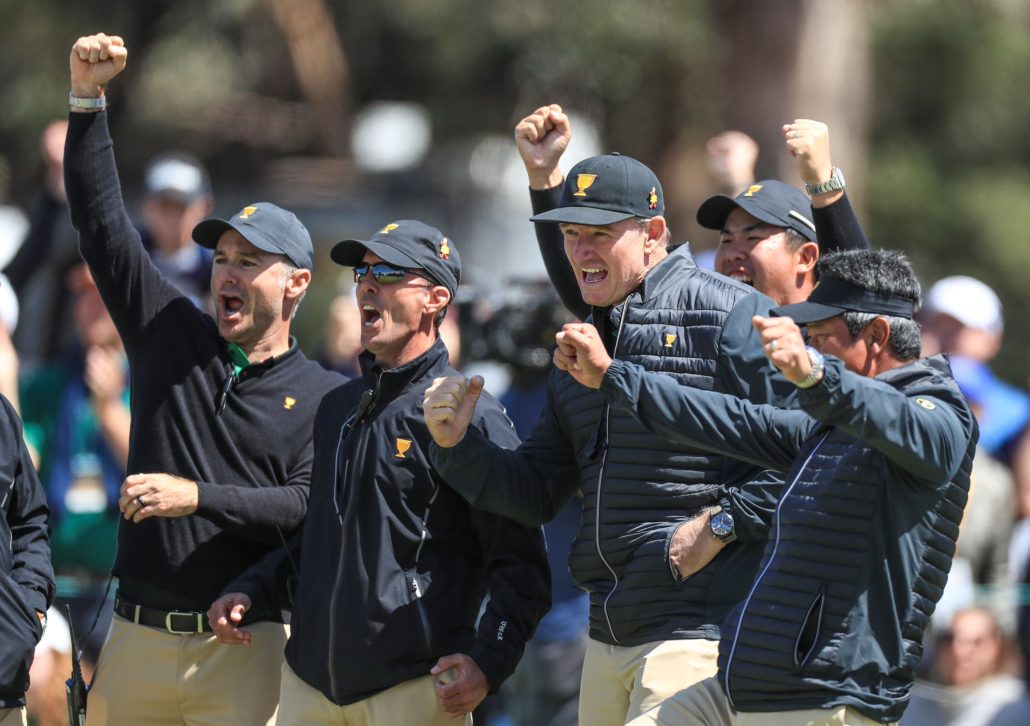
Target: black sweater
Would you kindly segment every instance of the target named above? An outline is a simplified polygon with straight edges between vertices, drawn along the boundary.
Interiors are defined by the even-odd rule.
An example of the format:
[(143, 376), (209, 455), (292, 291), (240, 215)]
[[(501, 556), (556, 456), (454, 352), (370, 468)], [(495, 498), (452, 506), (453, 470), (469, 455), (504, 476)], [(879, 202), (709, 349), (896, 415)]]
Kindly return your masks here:
[(214, 320), (199, 310), (155, 269), (124, 208), (105, 111), (94, 114), (71, 113), (65, 152), (65, 178), (72, 220), (80, 236), (80, 248), (125, 344), (130, 364), (132, 420), (128, 472), (164, 472), (199, 482), (199, 508), (194, 515), (175, 518), (152, 517), (140, 523), (121, 521), (115, 568), (124, 598), (137, 604), (164, 609), (206, 610), (228, 582), (281, 542), (277, 527), (285, 534), (300, 524), (306, 509), (312, 459), (312, 422), (322, 396), (343, 379), (306, 359), (294, 343), (289, 351), (265, 363), (245, 367), (219, 415), (215, 408), (232, 366)]

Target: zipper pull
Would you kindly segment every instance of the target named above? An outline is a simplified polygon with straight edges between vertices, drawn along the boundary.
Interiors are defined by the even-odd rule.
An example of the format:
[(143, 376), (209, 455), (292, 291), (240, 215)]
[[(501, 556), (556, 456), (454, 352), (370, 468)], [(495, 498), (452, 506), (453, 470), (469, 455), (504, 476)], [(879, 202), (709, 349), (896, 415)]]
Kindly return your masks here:
[(419, 598), (422, 596), (417, 578), (413, 577), (412, 582), (412, 589), (415, 596)]

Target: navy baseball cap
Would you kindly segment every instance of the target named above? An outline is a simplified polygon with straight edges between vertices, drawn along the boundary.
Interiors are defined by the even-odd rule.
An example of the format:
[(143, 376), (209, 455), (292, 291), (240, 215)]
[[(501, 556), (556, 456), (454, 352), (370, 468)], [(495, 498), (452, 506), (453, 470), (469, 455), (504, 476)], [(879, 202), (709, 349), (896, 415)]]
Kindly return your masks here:
[(811, 203), (808, 197), (797, 188), (776, 180), (764, 180), (752, 185), (734, 198), (727, 195), (716, 195), (706, 200), (697, 210), (696, 219), (703, 227), (716, 230), (722, 230), (729, 215), (734, 209), (739, 208), (761, 221), (771, 225), (793, 229), (809, 241), (817, 242), (815, 225), (812, 220)]
[(187, 153), (175, 152), (159, 155), (150, 161), (144, 175), (144, 184), (147, 196), (170, 196), (178, 199), (185, 203), (189, 203), (199, 198), (212, 196), (209, 174), (197, 158)]
[(787, 305), (776, 308), (771, 311), (773, 315), (789, 317), (799, 324), (805, 324), (828, 319), (849, 311), (870, 313), (912, 319), (918, 305), (916, 300), (900, 296), (876, 292), (834, 276), (823, 276), (812, 291), (805, 302)]
[(447, 288), (453, 300), (461, 279), (461, 265), (460, 256), (453, 243), (439, 230), (418, 220), (398, 220), (383, 227), (368, 240), (347, 239), (339, 242), (331, 249), (331, 259), (342, 266), (353, 267), (361, 264), (366, 250), (376, 255), (389, 264), (403, 268), (423, 271), (434, 282)]
[(553, 222), (599, 226), (609, 225), (630, 218), (653, 218), (664, 214), (664, 197), (660, 183), (652, 170), (633, 158), (616, 153), (587, 158), (575, 165), (569, 173), (564, 183), (559, 207), (530, 218), (535, 222)]
[(230, 229), (236, 231), (255, 247), (266, 252), (285, 255), (298, 268), (309, 269), (313, 268), (313, 245), (308, 231), (294, 214), (269, 202), (257, 202), (245, 207), (228, 220), (212, 218), (201, 222), (192, 230), (193, 239), (202, 246), (214, 249), (220, 236)]

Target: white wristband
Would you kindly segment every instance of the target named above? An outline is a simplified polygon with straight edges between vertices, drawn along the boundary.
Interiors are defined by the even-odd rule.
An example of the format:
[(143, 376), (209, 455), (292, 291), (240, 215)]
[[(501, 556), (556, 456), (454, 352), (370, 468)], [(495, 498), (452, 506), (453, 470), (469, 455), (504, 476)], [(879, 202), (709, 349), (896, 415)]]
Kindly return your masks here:
[(78, 97), (69, 92), (69, 105), (72, 110), (79, 111), (100, 111), (106, 109), (106, 96), (102, 96), (94, 98), (86, 98)]

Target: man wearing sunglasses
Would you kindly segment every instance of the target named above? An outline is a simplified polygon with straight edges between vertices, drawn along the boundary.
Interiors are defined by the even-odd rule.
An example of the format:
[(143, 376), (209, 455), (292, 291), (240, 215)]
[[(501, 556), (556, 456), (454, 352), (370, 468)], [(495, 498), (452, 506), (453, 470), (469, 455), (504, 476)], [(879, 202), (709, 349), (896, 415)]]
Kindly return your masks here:
[(268, 202), (247, 206), (229, 220), (205, 220), (193, 229), (194, 240), (214, 250), (211, 289), (217, 303), (214, 317), (202, 312), (155, 268), (125, 210), (105, 110), (105, 85), (125, 67), (126, 51), (120, 38), (100, 34), (78, 39), (71, 52), (71, 110), (65, 150), (65, 178), (72, 220), (80, 236), (80, 248), (124, 343), (131, 367), (131, 428), (126, 482), (121, 487), (119, 540), (114, 572), (120, 579), (112, 625), (100, 655), (88, 710), (89, 724), (266, 723), (273, 718), (278, 697), (281, 655), (287, 636), (279, 610), (252, 613), (253, 647), (247, 652), (219, 646), (203, 615), (229, 581), (259, 560), (301, 522), (306, 509), (312, 457), (312, 425), (320, 399), (343, 380), (305, 358), (290, 335), (292, 317), (310, 282), (313, 243), (297, 217)]
[[(211, 620), (219, 637), (228, 643), (250, 643), (251, 635), (237, 626), (248, 608), (292, 607), (292, 634), (286, 649), (278, 723), (450, 724), (469, 713), (513, 672), (524, 647), (550, 603), (550, 577), (541, 531), (471, 508), (457, 493), (445, 486), (428, 459), (429, 436), (421, 412), (423, 394), (436, 376), (456, 375), (437, 331), (461, 280), (460, 258), (454, 243), (437, 230), (418, 221), (402, 220), (384, 226), (369, 241), (345, 240), (332, 248), (333, 261), (354, 268), (357, 301), (361, 312), (362, 376), (327, 395), (316, 417), (310, 506), (300, 535), (229, 586), (230, 592), (211, 607)], [(514, 430), (497, 401), (484, 394), (472, 426), (485, 438), (506, 449), (519, 445)], [(291, 605), (284, 586), (294, 562), (299, 563), (299, 583)], [(490, 600), (476, 623), (486, 595)]]

